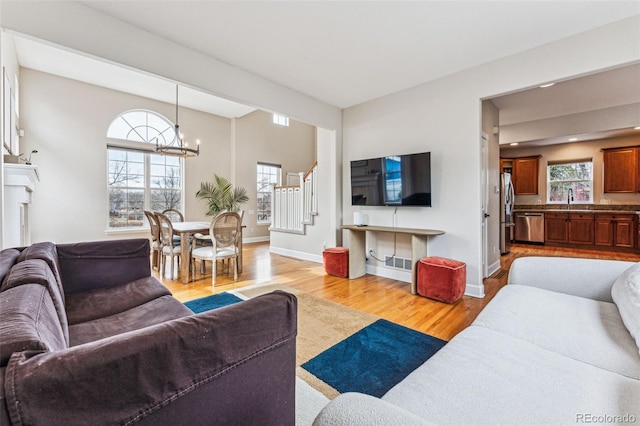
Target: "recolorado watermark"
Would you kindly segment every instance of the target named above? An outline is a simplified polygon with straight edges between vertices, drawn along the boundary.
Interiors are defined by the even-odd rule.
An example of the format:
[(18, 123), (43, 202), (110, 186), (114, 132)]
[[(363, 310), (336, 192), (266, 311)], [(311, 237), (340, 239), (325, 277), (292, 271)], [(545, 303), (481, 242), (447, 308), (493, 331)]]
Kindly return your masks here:
[(576, 423), (583, 424), (605, 424), (609, 423), (614, 424), (629, 424), (636, 423), (637, 419), (635, 415), (629, 414), (616, 414), (614, 415), (608, 414), (577, 413), (576, 416)]

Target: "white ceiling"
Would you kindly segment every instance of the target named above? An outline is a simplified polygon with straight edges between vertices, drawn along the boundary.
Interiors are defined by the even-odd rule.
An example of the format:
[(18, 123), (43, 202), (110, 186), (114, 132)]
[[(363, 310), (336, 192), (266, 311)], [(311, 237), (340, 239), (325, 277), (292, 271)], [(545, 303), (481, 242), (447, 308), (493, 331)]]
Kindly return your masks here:
[[(336, 107), (344, 108), (373, 99), (632, 16), (640, 16), (640, 1), (310, 1), (177, 1), (82, 1), (85, 6), (232, 65), (286, 86)], [(23, 66), (171, 103), (175, 101), (175, 83), (100, 60), (80, 55), (15, 35), (19, 62)], [(254, 109), (180, 86), (180, 105), (228, 117), (242, 116)], [(496, 100), (514, 116), (531, 113), (521, 95), (515, 94)], [(627, 96), (623, 85), (614, 95)], [(585, 91), (577, 86), (572, 90)]]

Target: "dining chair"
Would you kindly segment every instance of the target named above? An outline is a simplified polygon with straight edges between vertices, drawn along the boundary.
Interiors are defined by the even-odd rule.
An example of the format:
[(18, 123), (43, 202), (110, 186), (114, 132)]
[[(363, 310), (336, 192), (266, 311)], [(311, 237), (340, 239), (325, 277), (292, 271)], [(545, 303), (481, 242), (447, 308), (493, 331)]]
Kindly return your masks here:
[(175, 209), (166, 209), (161, 213), (163, 214), (169, 218), (172, 222), (184, 222), (184, 216), (179, 210)]
[(152, 261), (152, 267), (156, 270), (160, 270), (161, 254), (162, 249), (162, 245), (160, 237), (160, 231), (158, 221), (154, 212), (144, 210), (144, 213), (150, 225), (151, 237)]
[[(203, 262), (208, 260), (212, 261), (212, 285), (215, 286), (217, 271), (217, 260), (222, 260), (226, 259), (233, 260), (234, 276), (234, 281), (237, 281), (238, 275), (238, 260), (239, 252), (238, 243), (241, 233), (241, 220), (240, 215), (236, 212), (224, 212), (216, 216), (212, 221), (210, 225), (210, 233), (212, 245), (193, 249), (191, 253), (192, 265), (192, 272), (195, 276), (195, 258)], [(230, 267), (230, 261), (228, 267)]]
[[(210, 234), (195, 233), (194, 236), (195, 239), (194, 242), (195, 247), (210, 246), (212, 245), (212, 239)], [(227, 212), (227, 210), (222, 210), (216, 215), (212, 221), (219, 215), (223, 213)], [(203, 267), (202, 270), (204, 270)]]
[(177, 257), (178, 269), (179, 270), (181, 251), (181, 245), (179, 241), (174, 240), (174, 234), (172, 222), (167, 216), (161, 213), (155, 213), (158, 220), (160, 240), (162, 245), (161, 256), (162, 259), (160, 273), (162, 277), (165, 274), (167, 257), (169, 257), (171, 262), (170, 269), (170, 275), (171, 279), (175, 279), (173, 274), (174, 268), (174, 258)]

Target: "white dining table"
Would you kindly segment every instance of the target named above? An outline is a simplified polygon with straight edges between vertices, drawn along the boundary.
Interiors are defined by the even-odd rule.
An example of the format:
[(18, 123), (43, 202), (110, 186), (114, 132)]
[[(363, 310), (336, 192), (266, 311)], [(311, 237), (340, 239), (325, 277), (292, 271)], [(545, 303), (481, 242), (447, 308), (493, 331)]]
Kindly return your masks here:
[[(174, 234), (179, 235), (181, 242), (181, 262), (180, 270), (181, 280), (184, 285), (194, 280), (191, 275), (190, 260), (190, 242), (193, 236), (197, 233), (205, 235), (209, 235), (210, 222), (204, 221), (186, 221), (182, 222), (172, 222)], [(238, 273), (242, 273), (242, 227), (241, 226), (238, 248), (239, 253), (238, 258)]]

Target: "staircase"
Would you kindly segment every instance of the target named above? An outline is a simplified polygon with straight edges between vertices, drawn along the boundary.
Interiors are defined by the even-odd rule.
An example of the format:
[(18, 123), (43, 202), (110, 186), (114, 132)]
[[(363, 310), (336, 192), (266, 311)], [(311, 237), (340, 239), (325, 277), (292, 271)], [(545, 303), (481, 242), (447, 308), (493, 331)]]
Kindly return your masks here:
[(300, 183), (296, 185), (274, 186), (272, 190), (271, 223), (269, 231), (294, 233), (299, 234), (305, 234), (305, 226), (313, 224), (313, 217), (317, 215), (318, 207), (318, 187), (317, 172), (318, 166), (316, 161), (313, 165), (306, 173), (300, 172)]

